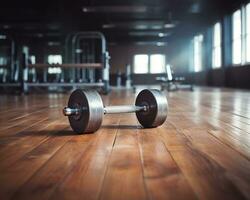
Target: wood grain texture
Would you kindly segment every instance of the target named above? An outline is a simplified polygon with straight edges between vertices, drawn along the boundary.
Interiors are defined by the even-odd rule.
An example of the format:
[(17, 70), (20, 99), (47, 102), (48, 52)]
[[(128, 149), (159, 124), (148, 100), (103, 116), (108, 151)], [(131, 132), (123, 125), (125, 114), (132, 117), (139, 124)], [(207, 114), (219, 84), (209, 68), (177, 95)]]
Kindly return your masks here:
[[(138, 123), (134, 114), (120, 114), (106, 115), (101, 128), (94, 134), (75, 135), (70, 129), (67, 119), (62, 115), (61, 110), (67, 103), (69, 94), (37, 94), (26, 96), (14, 96), (4, 95), (0, 96), (0, 199), (89, 199), (93, 200), (102, 199), (122, 199), (126, 200), (163, 199), (250, 199), (250, 92), (237, 90), (224, 89), (196, 88), (194, 92), (182, 91), (167, 94), (170, 108), (167, 121), (160, 127), (152, 129), (142, 129)], [(129, 104), (134, 102), (135, 94), (128, 90), (114, 90), (109, 96), (103, 96), (105, 105), (114, 104)]]

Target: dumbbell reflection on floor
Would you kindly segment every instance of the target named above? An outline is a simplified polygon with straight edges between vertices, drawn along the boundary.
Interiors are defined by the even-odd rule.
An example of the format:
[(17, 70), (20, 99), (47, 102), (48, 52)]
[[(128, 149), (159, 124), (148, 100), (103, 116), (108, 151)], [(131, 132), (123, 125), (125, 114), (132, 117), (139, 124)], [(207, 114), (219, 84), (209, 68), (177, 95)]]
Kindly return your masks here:
[(135, 112), (138, 120), (143, 127), (147, 128), (156, 127), (162, 125), (165, 121), (167, 117), (168, 107), (168, 103), (165, 95), (158, 90), (153, 89), (151, 90), (146, 89), (141, 91), (136, 98), (135, 105), (130, 105), (110, 106), (104, 107), (103, 102), (100, 96), (96, 91), (84, 90), (76, 89), (71, 95), (68, 102), (68, 107), (63, 108), (63, 114), (69, 118), (69, 121), (72, 128), (76, 133), (89, 133), (94, 132), (100, 128), (104, 114), (127, 113), (131, 113)]

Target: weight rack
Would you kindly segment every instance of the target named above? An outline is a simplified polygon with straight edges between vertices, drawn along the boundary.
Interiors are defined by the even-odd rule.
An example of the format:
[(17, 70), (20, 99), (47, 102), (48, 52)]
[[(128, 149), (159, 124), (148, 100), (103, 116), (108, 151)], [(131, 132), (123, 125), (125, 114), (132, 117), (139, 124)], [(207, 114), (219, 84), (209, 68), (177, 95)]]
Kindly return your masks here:
[[(71, 87), (74, 89), (78, 88), (95, 87), (102, 88), (103, 93), (107, 93), (110, 91), (109, 78), (109, 60), (110, 58), (107, 49), (106, 40), (103, 34), (99, 32), (79, 32), (68, 35), (65, 41), (65, 59), (66, 63), (60, 64), (53, 64), (43, 63), (29, 64), (29, 49), (24, 47), (23, 52), (23, 89), (24, 93), (28, 93), (32, 87)], [(83, 39), (87, 40), (90, 39), (99, 39), (101, 42), (101, 62), (95, 63), (97, 62), (89, 62), (85, 63), (79, 61), (78, 54), (80, 47), (80, 41)], [(75, 79), (77, 74), (77, 70), (80, 71), (90, 70), (94, 71), (97, 70), (101, 70), (101, 78), (96, 81), (86, 82), (77, 82)], [(58, 82), (47, 82), (47, 75), (46, 70), (50, 67), (58, 67), (62, 68), (61, 80)], [(40, 68), (44, 70), (43, 82), (37, 82), (35, 77), (33, 81), (29, 81), (29, 70), (32, 68), (36, 70)], [(64, 71), (69, 69), (71, 73), (71, 78), (69, 82), (64, 82)]]

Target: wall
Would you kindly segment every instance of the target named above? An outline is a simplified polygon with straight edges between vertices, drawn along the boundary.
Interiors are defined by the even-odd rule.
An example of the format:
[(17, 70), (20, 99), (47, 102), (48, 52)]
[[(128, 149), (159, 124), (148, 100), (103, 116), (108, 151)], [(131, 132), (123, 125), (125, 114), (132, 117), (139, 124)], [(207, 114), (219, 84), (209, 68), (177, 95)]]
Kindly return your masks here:
[(169, 57), (169, 62), (171, 65), (173, 71), (178, 74), (179, 73), (188, 73), (190, 70), (190, 44), (191, 38), (182, 37), (184, 38), (172, 39), (169, 45), (169, 54), (168, 59)]
[(194, 83), (197, 85), (205, 85), (212, 86), (237, 88), (250, 89), (250, 65), (245, 65), (247, 66), (233, 66), (223, 67), (219, 69), (213, 69), (197, 73), (190, 73), (189, 76), (193, 76)]
[[(111, 78), (111, 84), (114, 85), (116, 84), (116, 79), (118, 71), (119, 71), (124, 75), (122, 75), (125, 80), (124, 76), (126, 69), (126, 64), (130, 64), (132, 68), (131, 70), (133, 71), (133, 58), (135, 54), (165, 54), (167, 57), (167, 49), (169, 49), (165, 46), (147, 45), (125, 44), (121, 44), (117, 45), (110, 45), (108, 48), (109, 53), (111, 57), (110, 63), (111, 69), (110, 68)], [(132, 76), (132, 80), (134, 84), (155, 84), (155, 77), (160, 75), (158, 74), (133, 74)]]
[(110, 63), (111, 67), (111, 74), (117, 73), (120, 70), (123, 74), (125, 71), (127, 63), (128, 64), (133, 65), (133, 56), (136, 54), (163, 54), (167, 55), (167, 47), (163, 46), (149, 45), (139, 45), (127, 44), (129, 45), (124, 44), (118, 45), (119, 44), (115, 45), (110, 45), (108, 48), (109, 53), (111, 57)]

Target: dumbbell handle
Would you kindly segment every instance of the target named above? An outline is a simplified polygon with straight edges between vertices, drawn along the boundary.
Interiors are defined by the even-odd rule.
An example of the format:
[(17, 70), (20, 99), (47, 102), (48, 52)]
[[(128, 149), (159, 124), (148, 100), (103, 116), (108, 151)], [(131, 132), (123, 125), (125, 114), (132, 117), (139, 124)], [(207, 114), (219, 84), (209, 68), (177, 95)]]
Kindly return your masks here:
[[(108, 106), (103, 109), (104, 114), (108, 114), (125, 113), (131, 113), (139, 111), (147, 111), (147, 106), (139, 106), (127, 105), (124, 105), (120, 106)], [(65, 116), (78, 115), (80, 112), (81, 114), (81, 109), (76, 108), (72, 108), (66, 107), (63, 109), (63, 113)]]
[(126, 105), (123, 105), (119, 106), (110, 106), (104, 107), (104, 114), (109, 114), (124, 113), (131, 113), (139, 111), (146, 111), (147, 109), (147, 107), (145, 106), (138, 106)]
[(73, 108), (65, 107), (63, 110), (63, 114), (66, 116), (77, 115), (81, 113), (81, 109), (77, 108)]

